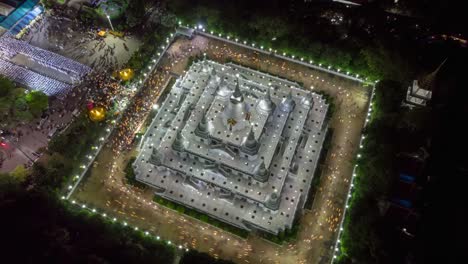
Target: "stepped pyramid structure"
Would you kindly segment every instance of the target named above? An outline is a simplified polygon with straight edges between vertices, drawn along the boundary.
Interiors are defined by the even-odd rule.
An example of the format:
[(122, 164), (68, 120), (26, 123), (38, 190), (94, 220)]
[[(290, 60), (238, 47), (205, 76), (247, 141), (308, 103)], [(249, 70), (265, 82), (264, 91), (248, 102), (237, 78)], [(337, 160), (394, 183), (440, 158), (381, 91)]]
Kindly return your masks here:
[(137, 180), (154, 188), (155, 194), (199, 211), (235, 226), (248, 230), (260, 230), (274, 234), (292, 227), (294, 219), (304, 206), (321, 150), (327, 127), (324, 122), (328, 107), (321, 95), (302, 89), (298, 84), (233, 64), (220, 64), (210, 61), (202, 61), (193, 64), (184, 76), (176, 81), (144, 136), (138, 156), (133, 165)]
[(447, 59), (445, 59), (434, 71), (428, 74), (423, 76), (418, 80), (414, 80), (412, 86), (408, 86), (407, 95), (404, 104), (410, 107), (419, 106), (426, 106), (431, 99), (434, 88), (435, 82), (436, 77), (439, 71), (445, 63)]

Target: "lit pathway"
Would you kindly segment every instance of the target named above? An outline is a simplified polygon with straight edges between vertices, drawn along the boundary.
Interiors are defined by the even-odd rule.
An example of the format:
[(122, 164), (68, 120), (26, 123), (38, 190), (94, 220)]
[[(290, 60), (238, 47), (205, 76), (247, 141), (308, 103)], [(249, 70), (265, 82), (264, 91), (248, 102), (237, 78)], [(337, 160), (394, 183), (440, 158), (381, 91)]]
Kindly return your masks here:
[[(73, 197), (103, 209), (130, 223), (172, 242), (207, 252), (212, 256), (232, 260), (238, 263), (319, 263), (331, 257), (331, 252), (341, 217), (348, 186), (352, 171), (351, 162), (358, 144), (363, 123), (368, 96), (366, 90), (356, 83), (279, 60), (216, 41), (197, 36), (190, 42), (186, 40), (178, 40), (171, 46), (169, 58), (162, 61), (162, 70), (154, 72), (149, 82), (148, 96), (144, 97), (140, 107), (141, 114), (125, 113), (123, 128), (114, 139), (114, 146), (103, 149), (97, 160), (98, 164), (91, 172), (91, 176), (83, 183)], [(162, 85), (169, 76), (169, 72), (182, 74), (187, 62), (187, 54), (201, 54), (206, 51), (209, 56), (220, 61), (230, 58), (231, 60), (303, 83), (306, 88), (325, 91), (335, 98), (336, 110), (330, 126), (335, 130), (319, 189), (311, 211), (306, 211), (301, 220), (301, 228), (297, 241), (291, 244), (286, 244), (281, 247), (254, 236), (244, 240), (211, 226), (164, 208), (152, 202), (153, 192), (149, 189), (145, 191), (123, 184), (123, 170), (131, 153), (122, 151), (135, 128), (139, 127), (155, 102)], [(193, 50), (186, 45), (194, 45)]]

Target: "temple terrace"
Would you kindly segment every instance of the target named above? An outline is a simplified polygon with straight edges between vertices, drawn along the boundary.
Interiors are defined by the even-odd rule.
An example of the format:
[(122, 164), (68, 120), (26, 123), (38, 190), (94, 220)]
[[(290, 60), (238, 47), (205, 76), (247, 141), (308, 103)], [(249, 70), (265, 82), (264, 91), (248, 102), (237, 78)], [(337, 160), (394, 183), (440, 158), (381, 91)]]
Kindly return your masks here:
[(160, 106), (140, 145), (139, 154), (133, 166), (139, 181), (154, 188), (156, 195), (194, 209), (235, 226), (248, 230), (260, 230), (274, 234), (291, 227), (295, 217), (304, 207), (327, 129), (325, 118), (329, 107), (321, 95), (305, 90), (296, 83), (230, 63), (224, 64), (203, 60), (192, 65), (184, 76), (178, 79)]

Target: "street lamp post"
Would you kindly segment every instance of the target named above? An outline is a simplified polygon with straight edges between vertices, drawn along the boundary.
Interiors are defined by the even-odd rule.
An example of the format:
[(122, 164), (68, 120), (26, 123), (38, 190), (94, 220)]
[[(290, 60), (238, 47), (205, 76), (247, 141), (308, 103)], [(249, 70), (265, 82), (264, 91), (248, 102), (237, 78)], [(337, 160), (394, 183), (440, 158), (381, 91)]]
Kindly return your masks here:
[(112, 31), (114, 31), (114, 29), (112, 23), (110, 19), (110, 17), (111, 16), (107, 15), (106, 16), (110, 24)]

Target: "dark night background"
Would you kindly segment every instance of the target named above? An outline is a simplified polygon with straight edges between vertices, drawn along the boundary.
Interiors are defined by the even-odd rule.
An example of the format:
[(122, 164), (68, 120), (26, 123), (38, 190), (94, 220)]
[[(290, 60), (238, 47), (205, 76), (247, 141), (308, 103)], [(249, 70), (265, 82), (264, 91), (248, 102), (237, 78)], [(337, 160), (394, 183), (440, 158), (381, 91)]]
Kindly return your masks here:
[[(418, 204), (419, 216), (414, 239), (403, 238), (391, 225), (379, 226), (379, 233), (386, 239), (380, 251), (389, 256), (381, 263), (462, 263), (468, 248), (467, 238), (468, 153), (468, 75), (467, 28), (465, 1), (429, 0), (400, 0), (396, 9), (392, 1), (358, 1), (365, 3), (362, 7), (350, 8), (323, 0), (313, 0), (307, 3), (300, 0), (166, 0), (162, 5), (170, 11), (189, 20), (205, 22), (214, 21), (214, 26), (252, 38), (258, 35), (253, 22), (257, 17), (273, 17), (286, 26), (281, 35), (274, 45), (312, 53), (336, 55), (335, 61), (368, 72), (377, 72), (385, 75), (385, 80), (398, 83), (406, 88), (412, 80), (434, 69), (447, 57), (447, 61), (438, 75), (429, 113), (430, 117), (427, 149), (430, 156), (424, 173), (429, 179), (422, 187)], [(31, 181), (24, 185), (0, 178), (0, 230), (2, 255), (0, 263), (163, 263), (172, 257), (172, 251), (125, 228), (107, 224), (88, 214), (67, 209), (52, 193), (50, 181), (40, 180), (43, 184)], [(134, 0), (127, 16), (134, 16), (143, 19), (140, 7), (161, 1)], [(220, 263), (206, 256), (193, 252), (183, 263)], [(329, 25), (329, 17), (337, 13), (343, 15), (345, 22), (340, 25)], [(464, 39), (465, 43), (452, 39), (442, 37), (446, 35)], [(201, 6), (209, 10), (204, 13), (195, 13)], [(372, 58), (365, 62), (362, 54), (370, 54)], [(31, 182), (38, 188), (25, 190)], [(210, 10), (218, 10), (220, 14), (211, 16)], [(349, 57), (345, 62), (343, 57)]]

